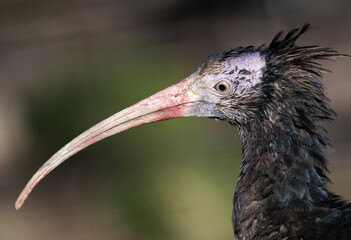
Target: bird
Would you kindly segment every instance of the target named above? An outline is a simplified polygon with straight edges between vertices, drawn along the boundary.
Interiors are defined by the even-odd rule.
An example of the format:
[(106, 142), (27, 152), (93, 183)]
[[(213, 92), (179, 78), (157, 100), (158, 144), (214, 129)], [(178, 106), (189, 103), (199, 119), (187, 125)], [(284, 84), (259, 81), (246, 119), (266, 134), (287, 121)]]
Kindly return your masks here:
[(16, 209), (21, 208), (31, 191), (47, 174), (64, 161), (88, 146), (117, 133), (146, 124), (170, 119), (188, 117), (203, 117), (226, 121), (237, 128), (242, 148), (242, 158), (237, 185), (233, 201), (232, 219), (235, 238), (239, 240), (256, 239), (256, 240), (291, 239), (307, 240), (314, 239), (351, 239), (351, 203), (328, 190), (326, 184), (330, 181), (328, 177), (328, 160), (325, 153), (331, 146), (326, 134), (323, 124), (334, 119), (336, 115), (330, 106), (330, 101), (327, 97), (324, 86), (321, 81), (324, 73), (329, 71), (321, 65), (320, 60), (331, 60), (337, 57), (350, 55), (340, 53), (329, 47), (321, 47), (317, 45), (298, 46), (296, 42), (311, 26), (306, 23), (299, 29), (292, 29), (286, 35), (281, 30), (268, 45), (239, 47), (210, 56), (204, 60), (195, 72), (183, 80), (115, 114), (92, 127), (68, 143), (50, 158), (33, 176), (21, 193), (15, 204)]

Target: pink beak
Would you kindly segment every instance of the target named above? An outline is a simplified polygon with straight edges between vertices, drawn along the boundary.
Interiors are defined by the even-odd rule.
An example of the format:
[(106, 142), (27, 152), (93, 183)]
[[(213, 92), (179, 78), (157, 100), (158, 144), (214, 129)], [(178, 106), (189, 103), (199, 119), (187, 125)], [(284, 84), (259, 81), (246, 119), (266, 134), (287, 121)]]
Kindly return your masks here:
[(106, 119), (84, 132), (67, 144), (52, 156), (34, 175), (23, 190), (15, 203), (15, 209), (21, 208), (30, 193), (37, 184), (49, 173), (64, 161), (83, 149), (103, 139), (120, 132), (142, 125), (168, 119), (194, 116), (203, 117), (211, 117), (212, 115), (208, 110), (214, 106), (201, 100), (199, 96), (191, 91), (192, 78), (189, 77), (176, 84), (175, 84), (136, 104), (117, 113)]

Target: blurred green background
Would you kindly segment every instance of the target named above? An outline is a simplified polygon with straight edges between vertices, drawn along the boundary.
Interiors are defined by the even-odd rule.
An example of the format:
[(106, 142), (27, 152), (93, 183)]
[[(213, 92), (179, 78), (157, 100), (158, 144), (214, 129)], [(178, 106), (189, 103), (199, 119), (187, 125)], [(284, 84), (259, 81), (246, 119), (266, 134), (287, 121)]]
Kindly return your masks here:
[[(144, 126), (111, 137), (81, 152), (59, 167), (38, 186), (20, 211), (13, 210), (16, 198), (34, 172), (57, 150), (80, 133), (112, 114), (177, 82), (191, 74), (208, 55), (235, 47), (268, 43), (278, 31), (302, 26), (305, 21), (312, 23), (312, 30), (300, 40), (300, 44), (330, 46), (343, 53), (351, 54), (351, 2), (346, 0), (279, 1), (267, 0), (247, 1), (173, 0), (169, 1), (155, 0), (139, 1), (117, 0), (0, 0), (0, 239), (85, 239), (119, 239), (123, 240), (142, 239), (233, 239), (231, 220), (232, 202), (241, 156), (240, 144), (235, 128), (225, 123), (207, 119), (177, 119)], [(340, 117), (327, 127), (336, 151), (329, 155), (332, 184), (329, 188), (351, 200), (351, 107), (350, 59), (337, 59), (336, 63), (324, 63), (334, 74), (326, 74), (324, 81), (333, 106)]]

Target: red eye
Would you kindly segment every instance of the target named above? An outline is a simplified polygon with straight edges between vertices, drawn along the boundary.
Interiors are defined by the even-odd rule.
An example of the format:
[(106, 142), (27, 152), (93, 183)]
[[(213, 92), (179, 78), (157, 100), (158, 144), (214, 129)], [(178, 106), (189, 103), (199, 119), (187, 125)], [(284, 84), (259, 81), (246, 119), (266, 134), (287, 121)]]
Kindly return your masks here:
[(215, 89), (219, 92), (223, 93), (227, 93), (230, 89), (230, 85), (226, 82), (224, 81), (222, 81), (220, 82), (215, 85)]

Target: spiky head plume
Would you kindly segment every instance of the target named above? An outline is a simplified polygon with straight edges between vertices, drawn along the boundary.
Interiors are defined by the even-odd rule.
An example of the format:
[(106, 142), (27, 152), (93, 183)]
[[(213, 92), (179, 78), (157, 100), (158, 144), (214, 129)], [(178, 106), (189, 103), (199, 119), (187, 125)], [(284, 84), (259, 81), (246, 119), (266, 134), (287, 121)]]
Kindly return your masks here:
[[(256, 158), (260, 160), (256, 165), (252, 164), (252, 168), (262, 167), (267, 175), (272, 179), (272, 190), (280, 202), (293, 208), (302, 209), (310, 208), (313, 204), (321, 201), (327, 197), (325, 183), (328, 179), (325, 174), (327, 170), (327, 161), (323, 151), (329, 144), (328, 139), (324, 136), (320, 123), (326, 120), (332, 120), (335, 114), (329, 105), (329, 100), (326, 96), (323, 85), (320, 80), (323, 72), (329, 71), (320, 66), (319, 60), (329, 60), (338, 56), (343, 56), (332, 49), (315, 46), (296, 46), (297, 39), (309, 29), (309, 25), (305, 24), (301, 29), (292, 29), (284, 38), (282, 32), (278, 33), (267, 47), (263, 46), (257, 48), (251, 47), (241, 47), (210, 56), (202, 63), (197, 72), (199, 83), (226, 80), (231, 86), (231, 91), (221, 96), (216, 108), (218, 113), (217, 117), (238, 126), (240, 136), (243, 142), (244, 155), (243, 166)], [(253, 179), (258, 175), (253, 171), (246, 171), (251, 174), (249, 178)]]

